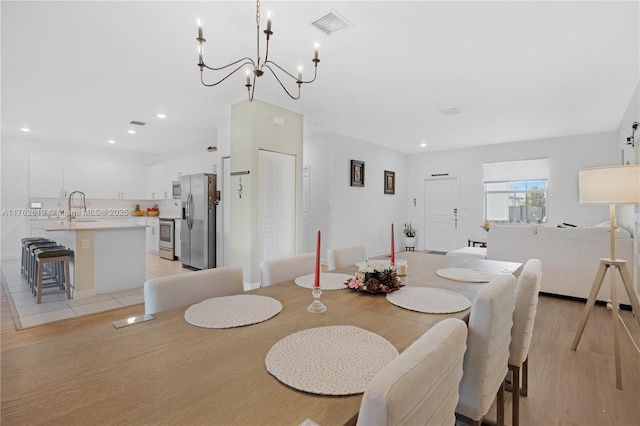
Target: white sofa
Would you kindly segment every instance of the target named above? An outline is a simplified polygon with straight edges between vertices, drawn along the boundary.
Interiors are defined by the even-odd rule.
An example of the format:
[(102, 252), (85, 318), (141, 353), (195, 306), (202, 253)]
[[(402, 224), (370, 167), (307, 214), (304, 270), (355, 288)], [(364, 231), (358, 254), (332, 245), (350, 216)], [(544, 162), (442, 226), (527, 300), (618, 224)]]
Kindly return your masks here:
[[(599, 264), (600, 258), (610, 258), (609, 226), (569, 228), (561, 228), (539, 225), (494, 225), (488, 233), (487, 252), (487, 259), (524, 262), (532, 258), (541, 259), (542, 266), (541, 292), (587, 299), (593, 284)], [(633, 240), (626, 230), (620, 228), (616, 233), (616, 258), (626, 260), (628, 271), (632, 272)], [(608, 272), (597, 299), (601, 301), (610, 300), (610, 272)], [(620, 303), (630, 304), (618, 273), (616, 278)]]

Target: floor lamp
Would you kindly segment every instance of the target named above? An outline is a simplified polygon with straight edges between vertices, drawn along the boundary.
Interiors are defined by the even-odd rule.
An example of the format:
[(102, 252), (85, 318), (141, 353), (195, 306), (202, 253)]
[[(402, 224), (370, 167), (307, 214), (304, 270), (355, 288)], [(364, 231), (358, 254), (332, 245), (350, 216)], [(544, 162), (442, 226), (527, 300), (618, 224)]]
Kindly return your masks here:
[(619, 316), (619, 306), (616, 279), (616, 270), (620, 274), (638, 324), (640, 325), (640, 302), (632, 286), (631, 279), (625, 260), (616, 259), (615, 248), (615, 235), (616, 231), (615, 204), (640, 204), (640, 165), (630, 165), (626, 166), (614, 166), (584, 169), (579, 172), (579, 195), (581, 204), (610, 204), (610, 258), (601, 258), (599, 267), (577, 331), (571, 349), (575, 351), (580, 341), (588, 319), (605, 277), (607, 270), (610, 270), (611, 288), (612, 324), (616, 380), (616, 387), (622, 390), (621, 377), (620, 344), (620, 328), (618, 321), (624, 324)]

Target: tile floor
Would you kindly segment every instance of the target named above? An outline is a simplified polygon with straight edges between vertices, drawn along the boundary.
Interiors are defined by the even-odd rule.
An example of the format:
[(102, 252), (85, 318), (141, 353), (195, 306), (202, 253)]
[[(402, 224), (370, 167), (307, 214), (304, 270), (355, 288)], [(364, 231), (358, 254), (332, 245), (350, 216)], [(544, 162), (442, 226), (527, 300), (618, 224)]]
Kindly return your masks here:
[[(132, 305), (143, 303), (143, 282), (138, 288), (105, 294), (99, 294), (92, 298), (76, 300), (66, 300), (66, 296), (62, 294), (44, 296), (40, 305), (36, 303), (36, 299), (31, 293), (24, 279), (20, 273), (20, 259), (3, 261), (1, 267), (5, 284), (5, 290), (11, 298), (18, 314), (22, 328), (27, 328), (53, 321), (100, 312)], [(179, 261), (171, 261), (152, 254), (147, 254), (146, 265), (146, 279), (177, 274), (188, 271), (184, 269)]]

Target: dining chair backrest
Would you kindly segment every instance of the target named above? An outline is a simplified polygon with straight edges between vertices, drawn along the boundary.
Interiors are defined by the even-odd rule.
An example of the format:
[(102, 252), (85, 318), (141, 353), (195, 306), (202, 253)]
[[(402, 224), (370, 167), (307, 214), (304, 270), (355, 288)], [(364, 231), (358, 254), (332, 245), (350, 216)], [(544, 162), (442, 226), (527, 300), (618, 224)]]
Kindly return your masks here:
[(458, 400), (458, 389), (462, 374), (462, 366), (466, 347), (467, 333), (466, 325), (461, 319), (449, 318), (437, 323), (396, 358), (376, 374), (364, 392), (356, 424), (369, 426), (378, 425), (453, 425), (455, 421), (455, 410)]
[(508, 368), (509, 348), (515, 300), (515, 289), (516, 279), (511, 273), (495, 277), (477, 293), (472, 303), (468, 326), (467, 350), (464, 360), (463, 375), (460, 386), (460, 398), (456, 412), (470, 419), (476, 421), (481, 420), (486, 414), (491, 406), (495, 396), (502, 387)]
[(315, 253), (306, 253), (282, 258), (268, 260), (260, 263), (260, 285), (263, 287), (276, 283), (295, 279), (297, 277), (313, 273), (315, 272)]
[(538, 300), (542, 271), (542, 265), (540, 260), (536, 259), (530, 259), (525, 264), (518, 278), (515, 293), (515, 308), (513, 316), (513, 324), (511, 334), (511, 339), (509, 360), (509, 364), (520, 366), (527, 358), (531, 341)]
[(332, 271), (336, 269), (354, 265), (359, 262), (367, 260), (366, 249), (364, 245), (354, 245), (350, 246), (329, 249), (327, 252), (328, 270)]
[(522, 271), (518, 277), (515, 295), (515, 309), (513, 315), (513, 324), (511, 332), (511, 340), (508, 367), (511, 373), (511, 381), (508, 387), (512, 392), (512, 426), (519, 426), (520, 396), (526, 396), (528, 392), (528, 354), (531, 343), (542, 272), (542, 265), (539, 259), (530, 259), (525, 264)]
[(242, 268), (237, 265), (190, 272), (186, 272), (175, 275), (156, 278), (144, 282), (144, 292), (145, 314), (151, 314), (204, 301), (209, 298), (241, 293), (244, 289)]

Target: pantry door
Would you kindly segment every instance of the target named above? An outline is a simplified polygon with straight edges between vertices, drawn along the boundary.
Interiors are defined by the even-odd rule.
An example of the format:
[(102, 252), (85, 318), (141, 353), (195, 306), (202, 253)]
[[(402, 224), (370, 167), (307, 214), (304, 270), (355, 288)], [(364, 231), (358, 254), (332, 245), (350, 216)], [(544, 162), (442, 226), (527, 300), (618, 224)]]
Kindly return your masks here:
[(295, 156), (271, 151), (259, 150), (259, 215), (260, 221), (259, 225), (260, 233), (260, 261), (290, 256), (295, 254), (295, 190), (296, 186), (295, 177)]
[(431, 178), (425, 180), (425, 194), (424, 198), (425, 206), (425, 250), (444, 252), (452, 251), (458, 248), (458, 181), (457, 177), (444, 177), (440, 178)]

